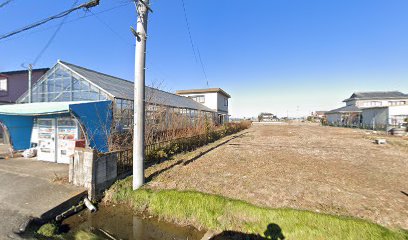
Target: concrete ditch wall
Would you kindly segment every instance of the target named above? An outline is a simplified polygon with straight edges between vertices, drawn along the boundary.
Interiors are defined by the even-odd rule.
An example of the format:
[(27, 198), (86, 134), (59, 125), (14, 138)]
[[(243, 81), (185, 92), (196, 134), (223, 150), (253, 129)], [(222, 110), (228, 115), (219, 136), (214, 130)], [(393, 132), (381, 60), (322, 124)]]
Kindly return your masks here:
[(88, 197), (93, 200), (98, 200), (102, 196), (103, 192), (115, 182), (117, 178), (117, 159), (114, 158), (114, 155), (105, 155), (98, 157), (97, 153), (95, 150), (83, 148), (75, 148), (75, 152), (73, 157), (71, 158), (69, 166), (69, 182), (76, 186), (80, 186), (84, 187), (88, 189)]

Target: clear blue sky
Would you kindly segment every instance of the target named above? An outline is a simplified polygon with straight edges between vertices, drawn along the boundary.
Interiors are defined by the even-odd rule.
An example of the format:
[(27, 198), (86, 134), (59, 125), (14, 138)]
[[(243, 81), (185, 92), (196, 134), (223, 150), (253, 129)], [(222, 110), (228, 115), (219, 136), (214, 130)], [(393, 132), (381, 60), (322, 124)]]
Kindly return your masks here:
[[(300, 115), (316, 110), (327, 110), (342, 106), (341, 101), (356, 91), (385, 90), (398, 90), (408, 93), (408, 0), (261, 0), (256, 1), (240, 0), (185, 0), (189, 22), (195, 47), (199, 48), (209, 80), (210, 87), (221, 87), (232, 95), (230, 107), (232, 116), (255, 116), (263, 110), (285, 116), (288, 110), (290, 116)], [(132, 81), (134, 65), (134, 40), (129, 29), (136, 19), (134, 7), (130, 0), (101, 0), (101, 5), (91, 10), (96, 13), (115, 8), (97, 15), (108, 27), (92, 14), (79, 11), (71, 15), (39, 62), (36, 67), (50, 67), (59, 59), (124, 78)], [(206, 82), (199, 64), (194, 57), (187, 30), (181, 0), (151, 0), (154, 13), (150, 15), (149, 36), (147, 61), (148, 67), (147, 76), (149, 85), (153, 83), (168, 91), (182, 89), (206, 87)], [(21, 63), (29, 63), (36, 57), (54, 31), (61, 20), (57, 20), (35, 29), (0, 42), (0, 71), (20, 69)], [(71, 7), (75, 0), (15, 0), (0, 9), (0, 35)], [(84, 15), (91, 16), (77, 20)]]

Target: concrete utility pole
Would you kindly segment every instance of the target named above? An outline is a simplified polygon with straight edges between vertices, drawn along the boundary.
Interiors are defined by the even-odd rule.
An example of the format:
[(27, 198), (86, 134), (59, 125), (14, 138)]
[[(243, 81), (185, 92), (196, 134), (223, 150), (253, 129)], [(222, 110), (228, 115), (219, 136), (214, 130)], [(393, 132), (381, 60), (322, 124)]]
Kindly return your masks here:
[(132, 30), (136, 37), (135, 60), (135, 71), (134, 94), (134, 125), (133, 148), (133, 190), (140, 188), (144, 183), (144, 171), (145, 149), (145, 76), (146, 50), (147, 26), (149, 5), (149, 0), (135, 0), (136, 9), (138, 17), (136, 31)]
[(28, 103), (32, 103), (32, 71), (33, 67), (32, 64), (29, 64), (28, 67)]

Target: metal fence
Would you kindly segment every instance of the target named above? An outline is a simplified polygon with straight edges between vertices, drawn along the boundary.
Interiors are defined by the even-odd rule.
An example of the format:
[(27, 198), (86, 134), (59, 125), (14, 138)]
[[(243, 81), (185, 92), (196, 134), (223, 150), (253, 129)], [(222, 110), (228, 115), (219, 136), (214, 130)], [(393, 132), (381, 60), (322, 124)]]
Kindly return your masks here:
[[(226, 135), (232, 134), (238, 132), (243, 129), (235, 129), (235, 130), (226, 132), (225, 130), (220, 130), (212, 132), (208, 134), (202, 134), (193, 136), (178, 138), (146, 145), (145, 148), (146, 161), (148, 162), (164, 160), (172, 155), (177, 153), (191, 151), (196, 149), (207, 144), (215, 141)], [(123, 176), (132, 173), (133, 153), (133, 148), (127, 148), (119, 150), (106, 153), (101, 156), (107, 156), (115, 158), (117, 162), (117, 176)]]
[(145, 152), (147, 161), (161, 160), (159, 156), (153, 154), (160, 150), (166, 151), (166, 156), (162, 156), (164, 158), (168, 157), (168, 153), (173, 154), (181, 152), (191, 151), (208, 143), (215, 140), (209, 138), (209, 134), (201, 134), (198, 135), (187, 137), (178, 138), (146, 145)]
[(133, 150), (132, 148), (128, 148), (126, 149), (119, 150), (115, 151), (112, 151), (107, 153), (101, 154), (101, 157), (106, 157), (116, 159), (117, 167), (117, 176), (120, 177), (124, 175), (128, 175), (132, 173)]

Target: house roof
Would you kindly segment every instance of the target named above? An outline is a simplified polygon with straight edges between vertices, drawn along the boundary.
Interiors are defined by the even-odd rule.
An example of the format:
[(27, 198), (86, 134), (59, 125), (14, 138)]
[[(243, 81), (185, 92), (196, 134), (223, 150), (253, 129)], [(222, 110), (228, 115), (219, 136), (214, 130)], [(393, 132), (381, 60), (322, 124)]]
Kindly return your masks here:
[[(0, 75), (7, 75), (5, 76), (10, 75), (17, 74), (28, 73), (28, 70), (15, 70), (17, 71), (12, 71), (0, 72)], [(44, 72), (44, 73), (50, 69), (48, 68), (39, 68), (37, 69), (32, 69), (33, 72)]]
[(326, 112), (326, 114), (341, 113), (350, 113), (361, 112), (363, 111), (359, 108), (353, 105), (351, 106), (347, 106), (339, 108)]
[(401, 92), (397, 91), (378, 91), (374, 92), (356, 92), (352, 94), (349, 98), (344, 100), (343, 102), (345, 102), (353, 100), (362, 100), (381, 99), (395, 99), (408, 98), (408, 94), (405, 94)]
[[(59, 60), (58, 63), (76, 73), (81, 76), (85, 79), (93, 83), (114, 97), (123, 99), (132, 100), (134, 99), (134, 83), (130, 81), (99, 72), (79, 66), (66, 62)], [(190, 98), (181, 96), (150, 87), (145, 87), (146, 100), (147, 102), (160, 105), (182, 108), (196, 109), (203, 111), (213, 112), (215, 111), (197, 102)]]
[(196, 89), (184, 90), (180, 90), (176, 91), (176, 94), (188, 94), (205, 93), (220, 93), (229, 98), (231, 98), (231, 96), (222, 89), (220, 88), (209, 88), (205, 89)]

